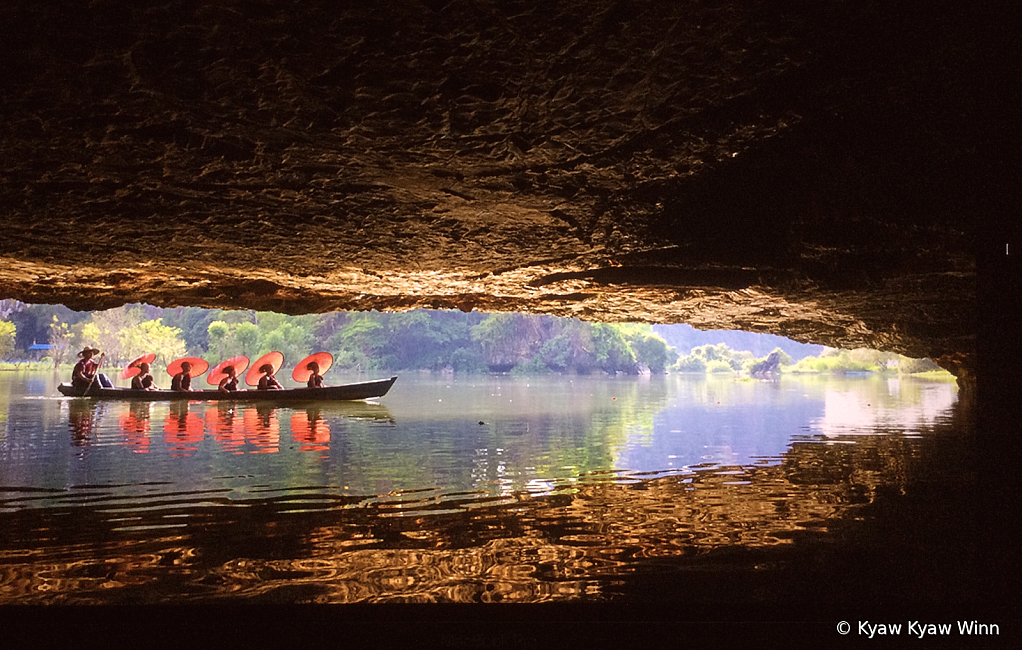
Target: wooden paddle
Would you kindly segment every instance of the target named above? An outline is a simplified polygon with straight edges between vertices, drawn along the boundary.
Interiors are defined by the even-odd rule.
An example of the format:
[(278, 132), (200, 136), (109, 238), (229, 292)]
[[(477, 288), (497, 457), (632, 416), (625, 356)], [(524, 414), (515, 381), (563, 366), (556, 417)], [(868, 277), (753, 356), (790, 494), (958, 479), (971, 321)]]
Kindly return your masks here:
[(93, 374), (92, 380), (83, 393), (83, 396), (86, 396), (89, 391), (92, 387), (98, 377), (99, 371), (105, 359), (105, 352), (101, 353), (99, 362)]

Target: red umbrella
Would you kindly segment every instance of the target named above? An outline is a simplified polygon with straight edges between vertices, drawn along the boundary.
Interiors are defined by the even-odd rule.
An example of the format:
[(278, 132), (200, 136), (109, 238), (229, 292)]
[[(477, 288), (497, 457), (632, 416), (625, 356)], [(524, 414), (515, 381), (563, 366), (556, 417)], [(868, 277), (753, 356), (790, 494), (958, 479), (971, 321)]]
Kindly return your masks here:
[(295, 381), (303, 383), (307, 382), (312, 373), (307, 367), (309, 363), (314, 362), (319, 366), (319, 374), (324, 374), (331, 366), (334, 358), (329, 353), (323, 352), (318, 352), (307, 357), (297, 364), (292, 373), (292, 377)]
[(245, 382), (250, 386), (257, 386), (262, 373), (260, 369), (263, 365), (270, 364), (273, 368), (275, 374), (283, 364), (284, 358), (282, 353), (278, 351), (273, 351), (264, 355), (254, 362), (245, 376)]
[(186, 357), (174, 361), (166, 367), (167, 373), (173, 377), (180, 373), (184, 362), (188, 362), (192, 365), (189, 371), (189, 376), (194, 378), (206, 372), (209, 367), (208, 362), (201, 358), (195, 357)]
[(140, 369), (139, 365), (142, 363), (152, 364), (156, 357), (156, 353), (147, 353), (136, 358), (129, 363), (121, 373), (121, 378), (126, 379), (130, 378), (140, 373)]
[(218, 385), (221, 380), (227, 376), (225, 369), (230, 366), (233, 366), (237, 377), (249, 366), (249, 359), (245, 356), (236, 356), (220, 363), (211, 370), (207, 378), (209, 385)]

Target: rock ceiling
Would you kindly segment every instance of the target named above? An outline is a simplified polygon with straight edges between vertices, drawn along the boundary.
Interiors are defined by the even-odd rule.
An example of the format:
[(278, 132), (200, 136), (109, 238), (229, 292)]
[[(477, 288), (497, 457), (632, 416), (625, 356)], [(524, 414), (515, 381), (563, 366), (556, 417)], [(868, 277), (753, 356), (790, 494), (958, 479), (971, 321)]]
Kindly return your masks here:
[(434, 0), (387, 2), (156, 1), (94, 2), (9, 2), (0, 9), (5, 62), (0, 67), (0, 219), (0, 297), (97, 309), (135, 301), (302, 312), (426, 307), (533, 312), (611, 321), (688, 322), (703, 328), (739, 328), (846, 347), (864, 345), (935, 358), (959, 374), (971, 373), (976, 329), (972, 202), (979, 190), (968, 173), (977, 116), (973, 22), (953, 3), (935, 3), (923, 12), (890, 2), (576, 0), (572, 2)]

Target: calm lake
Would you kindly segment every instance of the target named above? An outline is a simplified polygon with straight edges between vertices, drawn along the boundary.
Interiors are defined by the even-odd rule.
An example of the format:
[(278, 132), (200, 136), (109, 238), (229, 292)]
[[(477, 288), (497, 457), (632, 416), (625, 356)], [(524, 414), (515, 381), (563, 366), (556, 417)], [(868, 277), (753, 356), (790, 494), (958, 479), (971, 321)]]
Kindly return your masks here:
[[(773, 382), (685, 377), (498, 377), (401, 374), (391, 393), (374, 403), (321, 403), (290, 406), (188, 402), (104, 402), (58, 397), (54, 374), (0, 373), (0, 604), (506, 602), (651, 602), (681, 597), (691, 605), (762, 602), (930, 602), (982, 593), (981, 554), (969, 544), (982, 527), (969, 514), (977, 480), (971, 420), (953, 383), (886, 376), (847, 378), (787, 377)], [(331, 384), (367, 378), (332, 376)]]

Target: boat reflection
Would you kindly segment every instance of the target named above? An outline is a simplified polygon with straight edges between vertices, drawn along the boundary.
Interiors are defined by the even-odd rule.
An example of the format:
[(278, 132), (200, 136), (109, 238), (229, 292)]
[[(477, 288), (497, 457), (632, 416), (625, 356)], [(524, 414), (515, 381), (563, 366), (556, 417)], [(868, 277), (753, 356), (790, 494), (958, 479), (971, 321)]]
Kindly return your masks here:
[(341, 402), (322, 402), (314, 406), (309, 406), (306, 411), (311, 414), (313, 411), (323, 417), (364, 420), (371, 420), (380, 422), (395, 423), (393, 416), (388, 408), (381, 404), (362, 401), (345, 401)]

